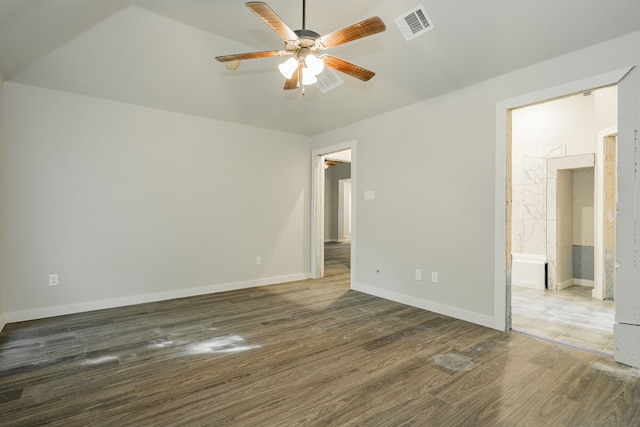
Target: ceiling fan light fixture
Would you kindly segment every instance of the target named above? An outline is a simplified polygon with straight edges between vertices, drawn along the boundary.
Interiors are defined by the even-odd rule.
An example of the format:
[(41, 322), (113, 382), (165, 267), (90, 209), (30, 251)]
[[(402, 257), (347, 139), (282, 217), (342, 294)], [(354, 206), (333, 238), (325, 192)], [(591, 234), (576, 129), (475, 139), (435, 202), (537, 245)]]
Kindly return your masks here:
[(281, 73), (286, 79), (290, 79), (295, 71), (298, 69), (298, 62), (294, 57), (290, 58), (286, 61), (278, 66), (279, 69)]
[(317, 76), (319, 74), (323, 71), (325, 65), (323, 60), (312, 54), (310, 54), (306, 56), (305, 61), (305, 65), (306, 65), (308, 69), (310, 69), (313, 74)]
[(306, 68), (302, 68), (302, 84), (305, 85), (311, 85), (316, 83), (317, 81), (316, 75), (314, 73), (310, 68), (304, 67)]
[(302, 0), (302, 29), (293, 31), (264, 1), (248, 1), (244, 5), (272, 29), (284, 42), (284, 49), (276, 50), (251, 52), (217, 56), (216, 60), (223, 63), (228, 63), (229, 68), (236, 67), (237, 61), (260, 58), (291, 56), (277, 67), (286, 80), (282, 89), (290, 90), (302, 87), (303, 95), (305, 85), (311, 85), (318, 82), (326, 87), (326, 80), (339, 80), (338, 76), (331, 77), (335, 70), (364, 81), (370, 80), (376, 73), (334, 56), (322, 54), (318, 52), (382, 32), (386, 30), (385, 24), (379, 17), (375, 16), (337, 30), (323, 36), (305, 27), (305, 19), (306, 13), (305, 0)]

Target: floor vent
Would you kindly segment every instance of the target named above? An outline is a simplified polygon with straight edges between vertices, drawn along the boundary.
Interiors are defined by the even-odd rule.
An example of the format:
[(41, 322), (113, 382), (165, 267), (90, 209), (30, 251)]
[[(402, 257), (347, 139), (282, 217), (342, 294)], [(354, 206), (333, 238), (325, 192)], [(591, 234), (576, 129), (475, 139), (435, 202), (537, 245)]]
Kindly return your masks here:
[(326, 66), (322, 73), (316, 76), (318, 80), (316, 85), (323, 94), (328, 92), (336, 88), (344, 83), (342, 79), (338, 75), (335, 71), (327, 67)]
[(421, 4), (415, 8), (395, 19), (395, 21), (403, 35), (407, 41), (411, 40), (425, 33), (434, 28), (434, 26), (431, 20), (425, 11), (423, 6)]

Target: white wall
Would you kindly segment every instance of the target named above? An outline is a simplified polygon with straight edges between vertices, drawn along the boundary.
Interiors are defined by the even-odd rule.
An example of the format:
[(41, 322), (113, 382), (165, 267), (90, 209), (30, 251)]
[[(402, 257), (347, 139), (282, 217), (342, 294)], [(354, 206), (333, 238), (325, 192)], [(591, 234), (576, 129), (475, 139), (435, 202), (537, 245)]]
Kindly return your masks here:
[(573, 211), (574, 215), (573, 224), (573, 245), (590, 246), (595, 246), (595, 229), (594, 206), (594, 171), (592, 167), (587, 169), (575, 170), (573, 173)]
[[(596, 98), (593, 94), (589, 96), (578, 95), (577, 95), (516, 109), (512, 112), (513, 128), (512, 142), (514, 151), (543, 146), (551, 146), (566, 145), (567, 149), (566, 155), (589, 153), (595, 153), (598, 129), (595, 102)], [(613, 91), (615, 96), (616, 88), (606, 88), (607, 92)], [(616, 124), (616, 119), (614, 115), (612, 124), (607, 125), (612, 126)]]
[[(640, 61), (634, 57), (635, 68), (619, 83), (618, 170), (618, 195), (616, 227), (616, 257), (617, 265), (615, 285), (616, 311), (616, 322), (614, 328), (616, 360), (640, 368), (640, 266), (638, 241), (640, 241), (640, 231), (636, 223), (640, 217), (640, 206), (636, 203), (640, 198), (640, 177), (637, 171), (637, 165), (640, 161), (640, 71), (637, 67)], [(640, 55), (637, 51), (636, 56)]]
[[(309, 139), (301, 136), (221, 122), (11, 83), (5, 86), (5, 128), (2, 189), (3, 195), (5, 314), (10, 321), (277, 282), (308, 277), (310, 268), (310, 194)], [(60, 285), (48, 287), (48, 274), (59, 274)], [(256, 265), (256, 256), (262, 256), (262, 265)]]
[(573, 284), (573, 219), (573, 174), (572, 170), (557, 170), (557, 177), (556, 228), (557, 266), (556, 281), (560, 289), (567, 287)]
[(618, 122), (618, 88), (614, 86), (593, 91), (595, 116), (595, 126), (597, 130), (607, 129)]
[(351, 163), (336, 163), (325, 170), (325, 194), (324, 225), (325, 241), (338, 241), (342, 239), (338, 232), (339, 198), (339, 179), (347, 179), (351, 177)]
[[(352, 140), (358, 140), (358, 150), (356, 155), (358, 192), (352, 195), (357, 202), (355, 248), (353, 288), (395, 300), (450, 314), (484, 324), (491, 324), (493, 305), (493, 226), (494, 171), (487, 166), (493, 166), (494, 148), (482, 143), (492, 139), (495, 131), (490, 125), (495, 124), (494, 109), (480, 107), (487, 104), (481, 87), (476, 86), (435, 98), (324, 134), (314, 137), (314, 146), (318, 148)], [(431, 271), (439, 272), (439, 284), (431, 284)], [(415, 269), (423, 270), (423, 281), (415, 281)], [(364, 191), (374, 191), (374, 200), (364, 200)], [(457, 119), (461, 119), (465, 125), (461, 126)]]
[[(352, 266), (355, 272), (354, 288), (491, 326), (503, 324), (502, 313), (494, 313), (494, 297), (506, 283), (503, 254), (505, 217), (504, 212), (504, 184), (499, 183), (507, 167), (495, 162), (505, 148), (495, 144), (500, 140), (496, 131), (497, 113), (502, 102), (595, 76), (635, 64), (640, 64), (640, 32), (569, 54), (474, 85), (314, 137), (312, 146), (317, 149), (344, 141), (358, 140), (358, 195), (356, 250)], [(439, 272), (439, 284), (432, 284), (430, 280), (415, 281), (415, 268)], [(620, 168), (621, 187), (634, 178), (630, 158)], [(620, 145), (633, 145), (633, 136), (621, 134)], [(631, 223), (623, 223), (621, 233), (635, 234)], [(363, 200), (363, 192), (375, 190), (375, 200)], [(640, 114), (636, 114), (627, 126), (639, 126)], [(623, 286), (640, 287), (640, 281), (628, 280)], [(634, 246), (622, 244), (617, 249), (633, 252)], [(627, 204), (628, 215), (634, 215), (633, 206)], [(633, 105), (629, 100), (622, 107)]]
[(579, 94), (547, 102), (515, 109), (512, 114), (512, 195), (513, 204), (512, 213), (512, 252), (547, 256), (547, 246), (545, 241), (547, 221), (546, 202), (546, 159), (551, 158), (596, 152), (598, 131), (617, 125), (617, 87), (609, 87), (592, 91), (588, 97)]

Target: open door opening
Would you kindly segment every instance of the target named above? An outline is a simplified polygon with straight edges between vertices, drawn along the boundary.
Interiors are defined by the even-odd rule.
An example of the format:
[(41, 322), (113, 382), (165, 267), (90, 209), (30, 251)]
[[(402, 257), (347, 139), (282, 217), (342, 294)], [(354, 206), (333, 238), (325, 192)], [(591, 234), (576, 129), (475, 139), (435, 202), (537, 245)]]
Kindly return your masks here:
[(324, 189), (324, 276), (348, 281), (350, 273), (351, 233), (351, 149), (341, 151), (324, 155), (325, 184)]
[(321, 278), (327, 275), (340, 275), (351, 284), (352, 274), (351, 265), (354, 249), (353, 245), (354, 237), (355, 200), (352, 196), (355, 190), (355, 141), (321, 150), (317, 150), (312, 153), (313, 183), (314, 199), (312, 226), (312, 277)]
[[(510, 317), (512, 330), (609, 355), (614, 354), (613, 327), (615, 319), (615, 303), (606, 294), (606, 255), (615, 260), (615, 242), (610, 237), (615, 235), (615, 208), (607, 214), (607, 207), (615, 206), (615, 166), (611, 154), (599, 163), (595, 161), (602, 151), (612, 151), (611, 143), (617, 124), (617, 86), (610, 86), (511, 110), (508, 149), (509, 156), (508, 185), (508, 264), (510, 268)], [(608, 139), (602, 144), (603, 131)], [(611, 216), (611, 223), (606, 223), (607, 216)]]

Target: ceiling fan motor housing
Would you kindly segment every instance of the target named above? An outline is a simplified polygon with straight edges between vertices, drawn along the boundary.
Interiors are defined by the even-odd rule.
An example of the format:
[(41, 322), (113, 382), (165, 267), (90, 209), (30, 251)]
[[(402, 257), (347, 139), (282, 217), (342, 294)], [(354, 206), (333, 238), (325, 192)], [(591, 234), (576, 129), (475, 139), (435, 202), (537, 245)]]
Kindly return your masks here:
[(295, 30), (294, 29), (294, 33), (298, 36), (298, 40), (285, 40), (285, 50), (295, 50), (298, 48), (312, 48), (316, 46), (316, 40), (320, 38), (320, 34), (310, 30), (305, 29)]

